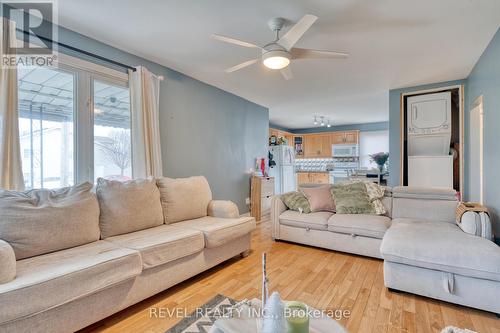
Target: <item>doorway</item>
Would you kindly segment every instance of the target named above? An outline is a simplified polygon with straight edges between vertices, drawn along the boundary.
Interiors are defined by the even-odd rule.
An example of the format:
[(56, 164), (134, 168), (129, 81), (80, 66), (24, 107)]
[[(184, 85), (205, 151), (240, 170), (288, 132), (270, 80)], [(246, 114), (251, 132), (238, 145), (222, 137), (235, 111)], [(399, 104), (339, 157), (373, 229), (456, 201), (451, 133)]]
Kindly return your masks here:
[[(452, 179), (449, 183), (458, 193), (463, 193), (464, 153), (463, 127), (464, 101), (463, 93), (464, 89), (463, 85), (451, 86), (419, 91), (401, 94), (401, 105), (400, 109), (401, 123), (400, 127), (401, 131), (401, 159), (400, 163), (401, 167), (400, 184), (404, 186), (409, 186), (409, 137), (408, 133), (409, 119), (408, 111), (409, 101), (419, 100), (419, 96), (436, 96), (440, 94), (445, 94), (450, 96), (449, 102), (451, 106), (451, 130), (449, 134), (449, 144), (450, 152), (453, 156), (453, 161), (449, 162), (447, 168), (451, 168)], [(431, 173), (432, 169), (427, 172)]]

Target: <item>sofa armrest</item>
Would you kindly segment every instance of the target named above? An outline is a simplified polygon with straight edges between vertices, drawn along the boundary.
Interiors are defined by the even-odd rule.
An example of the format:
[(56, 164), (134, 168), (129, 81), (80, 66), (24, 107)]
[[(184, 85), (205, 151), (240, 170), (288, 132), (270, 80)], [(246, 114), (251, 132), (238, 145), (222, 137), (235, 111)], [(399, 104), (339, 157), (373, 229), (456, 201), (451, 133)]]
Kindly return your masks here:
[(209, 202), (208, 209), (208, 215), (213, 217), (224, 218), (236, 218), (240, 217), (239, 211), (237, 205), (231, 201), (225, 200), (213, 200)]
[(273, 239), (280, 239), (279, 236), (279, 228), (280, 224), (279, 222), (279, 218), (282, 213), (288, 209), (281, 199), (281, 196), (277, 195), (276, 195), (272, 197), (271, 204), (271, 211), (272, 235)]
[(0, 239), (0, 284), (6, 283), (11, 281), (15, 278), (16, 274), (16, 260), (14, 251), (10, 244)]

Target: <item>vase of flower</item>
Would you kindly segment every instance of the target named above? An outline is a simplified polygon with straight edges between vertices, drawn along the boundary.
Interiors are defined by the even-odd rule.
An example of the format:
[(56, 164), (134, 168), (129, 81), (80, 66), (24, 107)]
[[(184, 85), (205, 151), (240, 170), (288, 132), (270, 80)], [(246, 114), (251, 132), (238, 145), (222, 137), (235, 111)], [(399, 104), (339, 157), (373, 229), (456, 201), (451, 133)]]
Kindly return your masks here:
[(384, 172), (384, 167), (387, 162), (389, 157), (389, 153), (385, 152), (381, 152), (374, 154), (370, 155), (371, 162), (375, 162), (377, 165), (381, 174), (382, 173)]

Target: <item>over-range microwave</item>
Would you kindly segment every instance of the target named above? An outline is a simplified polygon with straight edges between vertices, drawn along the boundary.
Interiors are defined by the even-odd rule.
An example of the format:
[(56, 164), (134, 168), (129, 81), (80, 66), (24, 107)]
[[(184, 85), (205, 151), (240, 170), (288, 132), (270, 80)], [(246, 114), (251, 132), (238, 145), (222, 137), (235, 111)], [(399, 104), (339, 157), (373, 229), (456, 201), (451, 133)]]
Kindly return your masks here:
[(359, 156), (359, 145), (355, 144), (333, 144), (332, 147), (332, 156), (335, 157), (355, 157)]

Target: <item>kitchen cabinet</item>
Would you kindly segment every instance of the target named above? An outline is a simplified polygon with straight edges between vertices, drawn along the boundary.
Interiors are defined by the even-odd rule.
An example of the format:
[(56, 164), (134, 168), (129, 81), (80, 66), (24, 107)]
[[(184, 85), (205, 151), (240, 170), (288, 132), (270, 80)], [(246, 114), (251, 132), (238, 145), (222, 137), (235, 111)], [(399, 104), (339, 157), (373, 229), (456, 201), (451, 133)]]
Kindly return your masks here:
[(335, 132), (331, 134), (331, 140), (332, 144), (343, 144), (345, 140), (345, 137), (344, 132)]
[(328, 184), (329, 182), (329, 173), (325, 172), (299, 172), (297, 175), (297, 179), (298, 185), (305, 184)]
[(359, 131), (345, 131), (341, 132), (333, 132), (331, 135), (331, 140), (332, 144), (358, 144), (359, 140)]
[(344, 134), (345, 139), (344, 143), (351, 144), (358, 144), (359, 138), (359, 131), (345, 131)]
[(297, 173), (297, 181), (298, 185), (310, 183), (309, 178), (309, 173), (305, 172), (301, 172)]
[(312, 158), (331, 157), (331, 134), (314, 134), (310, 135), (304, 136), (304, 157), (308, 158)]

